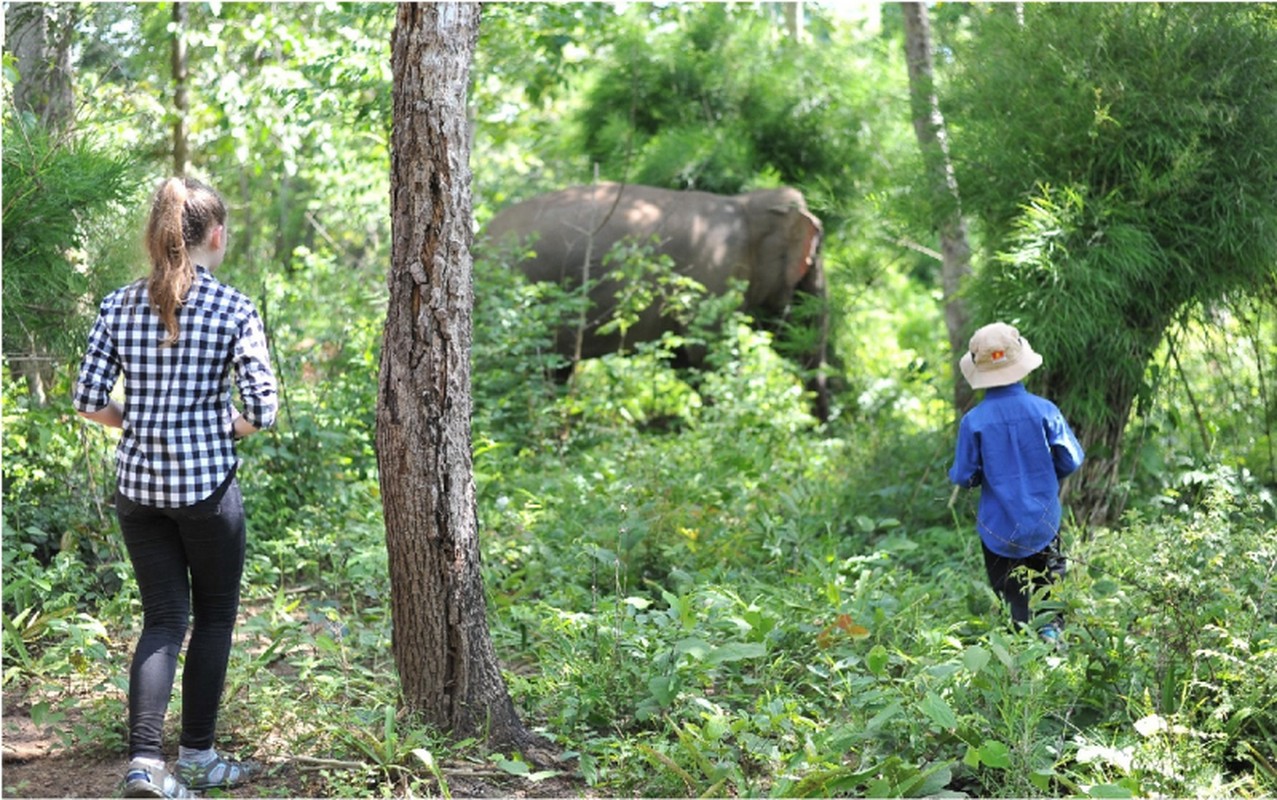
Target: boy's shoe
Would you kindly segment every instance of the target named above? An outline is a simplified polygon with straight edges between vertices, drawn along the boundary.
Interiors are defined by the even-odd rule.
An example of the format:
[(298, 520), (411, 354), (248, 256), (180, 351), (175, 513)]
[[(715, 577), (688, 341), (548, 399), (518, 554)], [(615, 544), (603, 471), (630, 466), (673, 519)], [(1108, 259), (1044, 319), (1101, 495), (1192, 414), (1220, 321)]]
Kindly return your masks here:
[(126, 798), (190, 798), (196, 796), (176, 777), (167, 771), (164, 766), (158, 766), (139, 760), (132, 760), (129, 765), (122, 795)]
[(1053, 622), (1043, 627), (1039, 632), (1040, 638), (1046, 643), (1052, 646), (1058, 651), (1063, 651), (1066, 646), (1062, 636), (1061, 625), (1057, 622)]
[(234, 788), (244, 784), (262, 772), (262, 765), (254, 761), (235, 761), (219, 755), (204, 764), (179, 760), (177, 764), (177, 772), (182, 781), (191, 789)]

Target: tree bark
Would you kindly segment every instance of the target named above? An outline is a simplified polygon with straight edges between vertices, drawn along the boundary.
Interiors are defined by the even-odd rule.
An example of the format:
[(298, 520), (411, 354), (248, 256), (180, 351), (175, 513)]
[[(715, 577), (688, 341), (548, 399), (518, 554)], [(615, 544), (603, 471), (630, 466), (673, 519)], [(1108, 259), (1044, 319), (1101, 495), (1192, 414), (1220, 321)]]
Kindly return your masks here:
[[(1113, 416), (1101, 424), (1076, 427), (1077, 435), (1085, 453), (1085, 462), (1079, 471), (1067, 479), (1062, 487), (1061, 500), (1072, 513), (1073, 522), (1080, 528), (1083, 541), (1087, 539), (1094, 528), (1110, 526), (1120, 518), (1125, 506), (1125, 496), (1118, 491), (1123, 450), (1122, 446), (1125, 428), (1137, 392), (1134, 386), (1112, 386), (1106, 392), (1106, 398), (1114, 412)], [(1061, 396), (1064, 389), (1048, 374), (1040, 377), (1044, 382), (1043, 394), (1048, 397)]]
[(188, 94), (188, 64), (185, 34), (187, 19), (186, 3), (174, 2), (172, 11), (173, 31), (171, 59), (171, 68), (174, 87), (173, 155), (174, 163), (174, 175), (179, 176), (185, 175), (188, 159), (188, 145), (186, 124), (189, 107)]
[(939, 235), (942, 260), (942, 285), (945, 319), (950, 349), (954, 389), (953, 400), (957, 419), (970, 406), (974, 393), (961, 375), (958, 364), (966, 349), (969, 332), (969, 314), (959, 294), (962, 284), (971, 273), (970, 252), (965, 221), (962, 215), (956, 176), (950, 159), (947, 131), (935, 91), (931, 41), (926, 7), (923, 3), (903, 2), (906, 53), (913, 124), (932, 188), (932, 206), (936, 211), (934, 222)]
[[(1124, 453), (1123, 446), (1125, 431), (1141, 389), (1137, 381), (1114, 380), (1111, 376), (1105, 376), (1103, 406), (1109, 411), (1104, 419), (1090, 424), (1075, 422), (1074, 427), (1085, 454), (1084, 464), (1079, 471), (1067, 479), (1062, 489), (1061, 498), (1072, 512), (1075, 523), (1081, 527), (1084, 540), (1094, 528), (1111, 526), (1119, 521), (1125, 509), (1126, 496), (1121, 487), (1121, 469)], [(1130, 359), (1146, 365), (1152, 361), (1171, 321), (1169, 317), (1139, 320), (1132, 314), (1133, 328), (1142, 332), (1130, 342)], [(1054, 373), (1047, 364), (1036, 377), (1043, 395), (1050, 398), (1065, 397), (1068, 391), (1067, 379)]]
[(6, 46), (15, 57), (20, 78), (13, 87), (13, 101), (17, 110), (32, 113), (44, 126), (57, 131), (64, 130), (73, 119), (73, 95), (70, 53), (76, 10), (74, 6), (60, 7), (56, 4), (28, 2), (11, 4), (5, 12)]
[(471, 205), (466, 89), (478, 30), (478, 4), (400, 4), (392, 39), (393, 109), (391, 184), (392, 244), (388, 307), (380, 371), (376, 439), (392, 591), (393, 647), (406, 708), (456, 737), (485, 737), (490, 745), (523, 748), (532, 740), (515, 711), (496, 658), (487, 622), (477, 535), (477, 516), (472, 464), (470, 362), (473, 299)]

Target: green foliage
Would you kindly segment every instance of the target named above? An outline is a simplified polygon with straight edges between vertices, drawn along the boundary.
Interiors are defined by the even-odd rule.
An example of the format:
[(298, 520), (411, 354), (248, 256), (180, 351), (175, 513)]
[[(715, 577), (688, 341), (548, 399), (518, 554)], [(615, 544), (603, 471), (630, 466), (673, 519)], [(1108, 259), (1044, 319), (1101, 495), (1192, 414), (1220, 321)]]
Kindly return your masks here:
[[(1273, 430), (1274, 360), (1277, 355), (1277, 338), (1271, 297), (1251, 296), (1227, 299), (1207, 310), (1199, 309), (1175, 325), (1158, 351), (1147, 380), (1158, 390), (1146, 403), (1130, 433), (1132, 492), (1157, 508), (1186, 511), (1199, 505), (1213, 485), (1226, 485), (1235, 493), (1268, 497), (1277, 483), (1277, 452)], [(1228, 414), (1211, 409), (1230, 409)]]
[(569, 291), (553, 283), (530, 283), (515, 267), (517, 253), (479, 253), (475, 259), (475, 303), (472, 359), (474, 366), (472, 389), (478, 431), (499, 430), (521, 445), (543, 439), (560, 423), (554, 409), (558, 391), (554, 376), (569, 365), (555, 350), (555, 331), (579, 321), (588, 301), (583, 291)]
[[(1086, 612), (1084, 645), (1089, 651), (1096, 679), (1102, 675), (1126, 698), (1136, 737), (1130, 737), (1126, 771), (1140, 782), (1139, 792), (1179, 793), (1194, 785), (1235, 783), (1261, 793), (1271, 791), (1277, 776), (1271, 768), (1271, 737), (1277, 713), (1272, 699), (1271, 674), (1275, 628), (1266, 607), (1271, 575), (1277, 569), (1273, 501), (1235, 495), (1223, 481), (1214, 485), (1204, 506), (1184, 517), (1160, 520), (1131, 516), (1126, 533), (1101, 543), (1085, 562), (1096, 616)], [(1131, 662), (1142, 666), (1137, 672), (1129, 669)]]
[[(1271, 725), (1272, 706), (1263, 694), (1270, 651), (1266, 626), (1250, 613), (1223, 637), (1205, 627), (1219, 612), (1188, 600), (1163, 629), (1140, 621), (1178, 591), (1127, 573), (1111, 574), (1102, 565), (1142, 563), (1136, 556), (1173, 529), (1137, 524), (1124, 535), (1077, 549), (1076, 575), (1062, 587), (1073, 645), (1065, 657), (991, 624), (1003, 613), (983, 599), (977, 555), (953, 537), (912, 536), (940, 549), (924, 559), (950, 558), (954, 570), (935, 579), (903, 568), (889, 539), (868, 555), (834, 556), (861, 549), (854, 540), (800, 534), (808, 558), (784, 572), (763, 550), (737, 547), (730, 561), (695, 571), (701, 581), (628, 588), (621, 577), (611, 598), (600, 597), (588, 613), (564, 611), (579, 603), (524, 604), (515, 612), (524, 632), (524, 650), (544, 658), (536, 680), (519, 678), (512, 685), (561, 734), (582, 742), (582, 773), (613, 789), (639, 777), (644, 794), (732, 793), (807, 796), (836, 792), (888, 796), (931, 793), (947, 785), (979, 794), (1016, 796), (1086, 792), (1093, 786), (1183, 792), (1197, 780), (1218, 781), (1226, 744), (1203, 750), (1191, 729), (1169, 743), (1143, 734), (1149, 712), (1138, 699), (1169, 663), (1183, 671), (1169, 679), (1177, 690), (1200, 698), (1194, 712), (1211, 742), (1221, 726)], [(1250, 537), (1226, 548), (1231, 558), (1250, 552), (1238, 591), (1184, 569), (1185, 582), (1206, 587), (1217, 609), (1253, 606), (1273, 567), (1269, 527), (1250, 526)], [(1263, 758), (1245, 749), (1268, 739), (1258, 726), (1232, 746), (1255, 766), (1222, 778), (1235, 786), (1264, 787)], [(1256, 518), (1242, 506), (1202, 519), (1198, 528), (1218, 546), (1230, 541), (1231, 516)], [(1220, 679), (1245, 692), (1241, 702), (1218, 705)], [(1181, 764), (1214, 764), (1215, 774), (1176, 772), (1165, 759)], [(1194, 648), (1177, 644), (1178, 631), (1204, 630)], [(642, 767), (629, 778), (623, 754), (632, 748)], [(730, 575), (729, 584), (703, 582), (708, 574)], [(1191, 665), (1214, 659), (1214, 674)], [(732, 568), (761, 558), (747, 573)], [(599, 584), (621, 572), (606, 570)]]
[[(3, 389), (3, 466), (5, 543), (46, 565), (59, 551), (78, 555), (90, 569), (118, 561), (123, 555), (123, 545), (109, 531), (114, 518), (110, 508), (114, 487), (114, 436), (79, 420), (67, 404), (35, 405), (5, 366)], [(93, 577), (92, 587), (77, 583), (67, 589), (73, 593), (85, 593), (85, 601), (105, 599), (119, 587), (118, 578), (109, 568)], [(22, 582), (6, 573), (6, 601)], [(66, 397), (70, 390), (65, 381), (52, 387), (55, 396)], [(24, 598), (19, 608), (37, 600), (40, 592)]]
[(476, 53), (475, 74), (490, 77), (489, 81), (475, 81), (476, 102), (481, 106), (510, 104), (510, 98), (504, 94), (488, 94), (499, 84), (513, 85), (527, 100), (519, 106), (525, 112), (551, 103), (586, 66), (585, 56), (592, 47), (608, 46), (612, 35), (610, 27), (617, 11), (607, 4), (585, 3), (502, 3), (484, 7), (480, 30), (480, 44)]
[[(231, 206), (229, 254), (221, 272), (242, 288), (269, 275), (306, 273), (299, 247), (340, 260), (358, 284), (369, 285), (382, 276), (390, 222), (381, 212), (389, 163), (390, 69), (388, 54), (394, 6), (322, 3), (309, 4), (219, 3), (191, 6), (183, 36), (187, 46), (191, 173), (209, 179)], [(91, 84), (96, 100), (90, 120), (125, 149), (146, 155), (156, 177), (171, 171), (173, 112), (160, 101), (168, 95), (171, 6), (142, 4), (134, 7), (95, 6), (85, 23), (87, 38), (93, 40), (80, 79)]]
[[(1147, 393), (1146, 368), (1179, 303), (1166, 296), (1167, 279), (1167, 255), (1144, 227), (1121, 219), (1122, 207), (1088, 198), (1084, 191), (1043, 186), (1025, 206), (1008, 241), (1008, 248), (970, 289), (982, 319), (1017, 319), (1037, 350), (1051, 355), (1038, 378), (1081, 430), (1124, 424), (1132, 399)], [(1104, 381), (1094, 380), (1096, 365), (1104, 363)], [(1089, 320), (1085, 329), (1079, 329), (1077, 320)]]
[(137, 163), (124, 153), (107, 148), (88, 132), (52, 133), (27, 114), (5, 111), (3, 137), (4, 225), (4, 347), (6, 354), (68, 357), (81, 345), (92, 317), (83, 309), (87, 297), (94, 302), (129, 275), (130, 255), (116, 244), (126, 228), (110, 219), (129, 215), (122, 204), (137, 199)]
[(692, 188), (730, 194), (764, 183), (776, 182), (827, 187), (835, 195), (848, 191), (868, 169), (865, 143), (859, 139), (868, 115), (858, 82), (842, 80), (846, 62), (834, 48), (800, 47), (783, 39), (774, 23), (748, 8), (711, 4), (676, 8), (668, 25), (639, 7), (628, 13), (605, 68), (587, 93), (579, 119), (581, 147), (592, 163), (600, 165), (603, 177), (672, 188)]
[(1010, 13), (978, 13), (975, 39), (959, 56), (946, 114), (957, 130), (954, 141), (965, 208), (980, 218), (986, 248), (999, 256), (984, 267), (967, 292), (979, 318), (1017, 320), (1039, 350), (1049, 354), (1042, 380), (1054, 390), (1053, 397), (1084, 430), (1123, 424), (1132, 400), (1148, 391), (1143, 372), (1174, 316), (1198, 303), (1209, 304), (1233, 290), (1271, 282), (1277, 221), (1271, 201), (1277, 150), (1277, 65), (1273, 58), (1276, 30), (1258, 7), (1087, 5), (1028, 6), (1022, 28)]
[(240, 284), (254, 299), (266, 323), (272, 361), (281, 394), (277, 426), (237, 445), (244, 462), (239, 474), (257, 540), (277, 571), (270, 581), (317, 579), (346, 557), (313, 529), (315, 525), (358, 525), (379, 512), (374, 435), (381, 328), (385, 305), (385, 284), (370, 285), (371, 274), (356, 271), (328, 246), (314, 251), (301, 246), (294, 251), (295, 279), (282, 275), (267, 275), (259, 285)]

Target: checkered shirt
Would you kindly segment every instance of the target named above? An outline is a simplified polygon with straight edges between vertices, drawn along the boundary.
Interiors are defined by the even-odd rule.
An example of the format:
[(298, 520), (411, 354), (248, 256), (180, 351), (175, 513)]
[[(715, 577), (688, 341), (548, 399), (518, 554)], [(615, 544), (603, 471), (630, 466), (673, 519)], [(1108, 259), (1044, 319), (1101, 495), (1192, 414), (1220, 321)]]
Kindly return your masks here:
[(260, 429), (273, 425), (277, 408), (276, 381), (270, 365), (263, 323), (251, 300), (238, 291), (217, 281), (206, 268), (199, 266), (196, 279), (177, 315), (180, 337), (174, 346), (159, 346), (167, 333), (157, 313), (151, 308), (144, 280), (111, 292), (101, 303), (99, 315), (91, 331), (73, 395), (73, 406), (86, 413), (104, 408), (120, 373), (124, 373), (124, 423), (116, 454), (118, 488), (131, 501), (153, 507), (172, 508), (192, 505), (208, 497), (224, 481), (236, 463), (232, 426), (231, 375), (233, 371), (246, 420)]

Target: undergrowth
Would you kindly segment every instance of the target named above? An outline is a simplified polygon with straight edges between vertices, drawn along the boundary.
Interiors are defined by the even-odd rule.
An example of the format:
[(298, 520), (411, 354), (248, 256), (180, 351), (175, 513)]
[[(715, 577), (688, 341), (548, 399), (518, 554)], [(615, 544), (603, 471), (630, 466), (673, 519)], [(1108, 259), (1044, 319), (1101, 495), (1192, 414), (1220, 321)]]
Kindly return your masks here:
[[(290, 406), (278, 429), (245, 442), (243, 479), (251, 519), (243, 614), (227, 680), (220, 747), (270, 760), (299, 757), (325, 796), (449, 795), (448, 765), (475, 763), (532, 781), (568, 774), (606, 796), (920, 796), (945, 792), (982, 796), (1269, 794), (1277, 792), (1277, 623), (1270, 594), (1277, 557), (1273, 502), (1261, 484), (1241, 485), (1234, 469), (1198, 469), (1191, 492), (1168, 482), (1113, 529), (1064, 531), (1071, 572), (1052, 598), (1067, 615), (1065, 652), (1012, 629), (985, 580), (969, 494), (951, 501), (944, 474), (951, 444), (943, 425), (896, 425), (896, 404), (869, 404), (822, 427), (808, 413), (800, 378), (760, 334), (732, 319), (721, 330), (718, 369), (698, 377), (674, 371), (658, 347), (627, 359), (607, 358), (583, 365), (572, 386), (501, 380), (502, 350), (477, 339), (475, 470), (490, 627), (513, 696), (526, 722), (564, 750), (560, 769), (535, 773), (513, 753), (483, 753), (474, 742), (453, 742), (399, 714), (391, 650), (390, 591), (370, 435), (376, 327), (321, 319), (280, 334), (275, 354)], [(76, 420), (64, 403), (36, 409), (6, 374), (4, 404), (4, 695), (67, 746), (123, 755), (127, 665), (142, 614), (109, 503), (112, 438)]]

